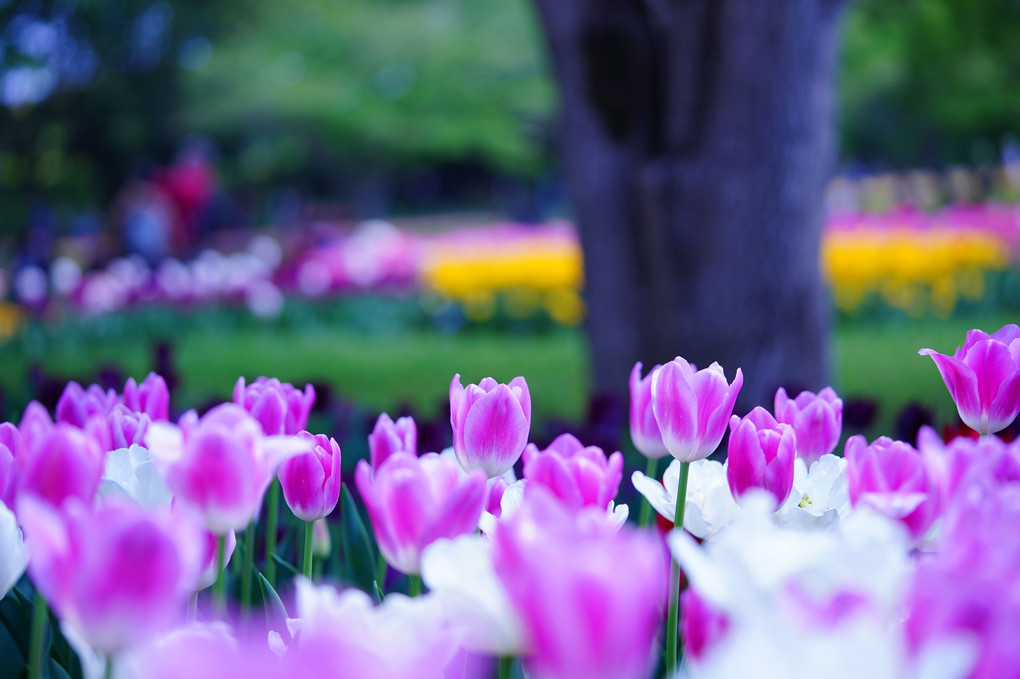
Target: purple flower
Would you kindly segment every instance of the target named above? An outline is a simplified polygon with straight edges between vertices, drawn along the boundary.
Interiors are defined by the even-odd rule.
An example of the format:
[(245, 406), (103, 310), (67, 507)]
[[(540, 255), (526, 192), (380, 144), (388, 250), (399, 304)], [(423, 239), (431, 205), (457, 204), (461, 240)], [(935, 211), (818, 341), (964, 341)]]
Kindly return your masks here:
[(661, 366), (655, 365), (645, 377), (641, 378), (642, 363), (637, 362), (632, 370), (629, 381), (630, 401), (629, 417), (631, 438), (636, 449), (647, 458), (658, 459), (670, 453), (665, 446), (652, 407), (652, 383), (655, 373)]
[(665, 446), (672, 456), (682, 462), (691, 462), (708, 457), (718, 446), (724, 434), (738, 394), (743, 382), (742, 373), (738, 367), (732, 384), (727, 383), (722, 367), (717, 362), (699, 372), (680, 356), (654, 372), (652, 382), (652, 408)]
[(58, 422), (66, 422), (80, 429), (84, 429), (89, 419), (96, 415), (104, 419), (113, 409), (119, 400), (115, 391), (111, 390), (105, 391), (97, 385), (93, 384), (86, 391), (78, 382), (70, 381), (66, 386), (56, 406), (56, 418)]
[(738, 499), (754, 488), (763, 489), (773, 497), (777, 509), (787, 500), (793, 486), (797, 439), (792, 427), (778, 422), (763, 408), (757, 407), (742, 419), (734, 415), (730, 421), (731, 434), (728, 444), (727, 479), (734, 498)]
[(285, 499), (292, 512), (303, 521), (313, 521), (323, 518), (333, 511), (339, 498), (341, 480), (340, 475), (341, 453), (339, 446), (335, 440), (324, 435), (314, 435), (303, 431), (299, 436), (315, 446), (309, 451), (295, 456), (281, 464), (278, 474)]
[(453, 430), (453, 446), (457, 459), (465, 470), (482, 469), (490, 478), (502, 475), (514, 465), (520, 457), (527, 443), (531, 421), (531, 404), (529, 388), (523, 377), (517, 377), (508, 384), (501, 384), (487, 376), (477, 385), (461, 386), (459, 373), (451, 380), (450, 393), (451, 423)]
[(555, 439), (549, 447), (540, 453), (534, 444), (528, 445), (524, 453), (524, 477), (528, 482), (526, 489), (543, 486), (554, 494), (565, 507), (576, 510), (586, 507), (595, 507), (606, 510), (616, 496), (623, 473), (623, 455), (617, 451), (608, 457), (600, 448), (594, 446), (584, 447), (578, 439), (570, 434), (563, 434)]
[(388, 457), (397, 452), (406, 452), (412, 455), (417, 455), (417, 429), (414, 419), (408, 416), (399, 418), (396, 423), (384, 412), (378, 418), (373, 430), (368, 439), (372, 467), (377, 469)]
[(809, 465), (823, 455), (832, 453), (839, 441), (842, 430), (842, 415), (843, 403), (832, 388), (827, 387), (815, 394), (809, 391), (803, 391), (793, 400), (788, 398), (785, 389), (781, 388), (776, 392), (774, 405), (776, 421), (792, 426), (796, 434), (797, 446), (796, 454)]
[(239, 377), (234, 389), (233, 401), (249, 412), (258, 422), (266, 435), (295, 435), (306, 429), (310, 412), (315, 400), (315, 390), (309, 383), (302, 392), (289, 383), (282, 383), (276, 378), (258, 377), (255, 382), (246, 386), (244, 377)]

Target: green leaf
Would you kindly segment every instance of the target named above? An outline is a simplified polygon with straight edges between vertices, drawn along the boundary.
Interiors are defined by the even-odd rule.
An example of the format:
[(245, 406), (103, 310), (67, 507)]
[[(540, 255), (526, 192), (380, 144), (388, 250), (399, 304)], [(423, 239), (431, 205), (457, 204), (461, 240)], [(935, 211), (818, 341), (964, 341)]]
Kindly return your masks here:
[(267, 629), (276, 631), (286, 639), (289, 635), (286, 623), (288, 615), (285, 607), (277, 592), (263, 575), (260, 571), (258, 575), (262, 595), (264, 612), (266, 619)]
[(371, 592), (375, 578), (376, 552), (359, 510), (347, 486), (343, 483), (341, 491), (343, 538), (343, 554), (349, 580), (367, 592)]
[(273, 559), (281, 569), (286, 572), (287, 578), (292, 578), (300, 574), (300, 571), (293, 565), (284, 559), (278, 554), (274, 554)]

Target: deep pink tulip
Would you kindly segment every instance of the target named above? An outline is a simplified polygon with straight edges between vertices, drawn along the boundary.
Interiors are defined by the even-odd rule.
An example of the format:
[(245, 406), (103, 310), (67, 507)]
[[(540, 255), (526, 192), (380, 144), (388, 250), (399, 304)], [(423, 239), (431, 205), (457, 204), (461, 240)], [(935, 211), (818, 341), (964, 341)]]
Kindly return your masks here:
[(735, 415), (730, 420), (731, 435), (728, 443), (727, 478), (733, 498), (738, 499), (754, 488), (766, 490), (774, 499), (776, 509), (784, 503), (792, 490), (797, 441), (794, 430), (790, 425), (779, 423), (763, 408), (757, 407), (743, 419)]
[(945, 445), (932, 429), (925, 427), (919, 432), (918, 447), (934, 465), (939, 474), (943, 493), (943, 505), (948, 508), (962, 493), (975, 492), (982, 495), (995, 492), (1002, 485), (1017, 484), (1020, 489), (1020, 440), (1008, 443), (993, 435), (972, 439), (965, 437), (958, 437)]
[(149, 415), (143, 412), (134, 411), (119, 403), (106, 418), (105, 428), (108, 433), (110, 451), (135, 445), (144, 445), (145, 437), (152, 420)]
[(843, 403), (832, 388), (825, 386), (817, 395), (809, 391), (803, 391), (794, 399), (789, 399), (785, 390), (781, 388), (776, 392), (774, 405), (776, 421), (792, 426), (796, 434), (797, 448), (796, 454), (809, 465), (823, 455), (832, 453), (840, 439), (842, 431), (842, 415)]
[(909, 444), (882, 436), (869, 445), (863, 436), (857, 434), (847, 441), (845, 451), (849, 496), (853, 506), (864, 504), (904, 524), (915, 540), (922, 538), (939, 514), (940, 506), (939, 472), (925, 456)]
[(727, 424), (743, 381), (742, 372), (738, 367), (732, 384), (727, 383), (722, 367), (717, 362), (699, 372), (680, 356), (655, 371), (652, 382), (652, 408), (666, 447), (672, 456), (682, 462), (691, 462), (706, 458), (716, 450), (725, 432)]
[(593, 446), (586, 447), (572, 434), (563, 434), (555, 439), (549, 447), (540, 452), (534, 444), (529, 444), (523, 453), (524, 465), (523, 476), (528, 481), (526, 489), (542, 486), (551, 491), (566, 507), (576, 510), (586, 507), (595, 507), (605, 510), (616, 496), (623, 473), (623, 455), (617, 451), (608, 457), (600, 448)]
[(484, 510), (499, 519), (502, 512), (502, 498), (507, 488), (510, 484), (504, 477), (497, 477), (490, 480), (487, 486), (486, 497), (484, 505)]
[(659, 369), (659, 365), (654, 366), (644, 378), (641, 377), (642, 363), (637, 362), (632, 370), (629, 381), (630, 401), (629, 418), (631, 439), (636, 449), (647, 458), (659, 459), (670, 453), (666, 448), (652, 409), (652, 383), (655, 372)]
[(311, 446), (311, 442), (292, 436), (264, 436), (260, 425), (243, 408), (228, 402), (213, 408), (200, 419), (192, 412), (182, 417), (179, 427), (163, 423), (152, 423), (146, 442), (154, 461), (165, 473), (166, 480), (176, 499), (185, 503), (200, 513), (208, 529), (219, 535), (245, 528), (257, 515), (265, 492), (274, 477), (279, 464), (289, 457), (307, 451)]
[(160, 375), (150, 372), (140, 386), (133, 378), (128, 378), (124, 387), (122, 403), (133, 412), (146, 414), (152, 421), (167, 421), (169, 417), (169, 391), (165, 379)]
[(47, 428), (41, 427), (34, 432), (31, 439), (23, 440), (22, 450), (16, 459), (19, 490), (19, 496), (30, 494), (58, 506), (71, 497), (76, 498), (90, 504), (98, 488), (105, 464), (105, 455), (94, 439), (70, 424), (60, 423)]
[(484, 474), (477, 470), (462, 476), (455, 461), (432, 453), (417, 457), (401, 452), (393, 455), (374, 471), (366, 460), (359, 461), (355, 476), (356, 484), (368, 511), (381, 552), (388, 563), (404, 573), (419, 574), (421, 556), (426, 547), (440, 538), (450, 538), (476, 530), (485, 499), (486, 483)]
[(960, 417), (968, 426), (982, 434), (994, 433), (1006, 428), (1020, 414), (1020, 326), (1007, 325), (991, 335), (976, 329), (968, 332), (965, 343), (956, 350), (953, 356), (947, 356), (926, 348), (919, 351), (920, 355), (928, 355), (932, 357), (957, 407)]
[(234, 389), (233, 400), (250, 413), (259, 423), (266, 435), (296, 435), (307, 427), (308, 418), (315, 401), (315, 390), (309, 383), (302, 392), (289, 383), (282, 383), (276, 378), (259, 377), (255, 382), (246, 386), (244, 377), (239, 377)]
[(323, 518), (332, 512), (338, 502), (341, 482), (341, 451), (336, 441), (324, 435), (314, 435), (303, 431), (299, 436), (307, 441), (314, 447), (308, 452), (292, 457), (281, 465), (278, 474), (285, 499), (292, 512), (301, 520), (308, 522)]
[(400, 418), (394, 423), (388, 414), (384, 413), (379, 416), (372, 432), (368, 437), (371, 465), (376, 469), (390, 456), (397, 452), (406, 452), (412, 455), (417, 455), (417, 428), (413, 418), (409, 416)]
[(723, 612), (716, 609), (707, 602), (692, 588), (687, 588), (681, 596), (680, 604), (681, 608), (680, 621), (685, 654), (689, 655), (695, 661), (704, 658), (707, 652), (725, 635), (729, 625), (729, 620)]
[(529, 675), (535, 679), (637, 679), (649, 676), (667, 592), (668, 562), (661, 542), (652, 532), (625, 528), (618, 532), (603, 512), (585, 512), (581, 521), (542, 489), (527, 496), (519, 511), (499, 525), (493, 534), (493, 561), (495, 570), (524, 626), (527, 650), (524, 655)]
[(65, 422), (81, 429), (85, 428), (87, 421), (94, 416), (105, 418), (112, 410), (119, 400), (115, 391), (111, 390), (105, 391), (97, 385), (90, 385), (87, 390), (75, 381), (67, 383), (56, 407), (56, 418), (58, 422)]
[(450, 393), (451, 423), (453, 430), (453, 446), (457, 459), (465, 470), (481, 469), (491, 478), (502, 475), (516, 463), (526, 446), (531, 424), (531, 404), (529, 388), (523, 377), (517, 377), (508, 384), (500, 384), (490, 377), (485, 378), (477, 385), (461, 386), (459, 373), (451, 380)]
[(15, 459), (20, 450), (20, 434), (15, 426), (8, 422), (0, 424), (0, 501), (9, 508), (14, 508), (17, 488), (17, 471)]
[(30, 554), (29, 572), (33, 581), (62, 620), (74, 628), (92, 648), (106, 654), (114, 654), (148, 640), (169, 628), (183, 615), (187, 598), (196, 581), (199, 565), (199, 535), (196, 527), (168, 513), (156, 513), (128, 501), (108, 501), (93, 512), (76, 500), (70, 500), (60, 511), (29, 496), (19, 498), (19, 517), (23, 525)]

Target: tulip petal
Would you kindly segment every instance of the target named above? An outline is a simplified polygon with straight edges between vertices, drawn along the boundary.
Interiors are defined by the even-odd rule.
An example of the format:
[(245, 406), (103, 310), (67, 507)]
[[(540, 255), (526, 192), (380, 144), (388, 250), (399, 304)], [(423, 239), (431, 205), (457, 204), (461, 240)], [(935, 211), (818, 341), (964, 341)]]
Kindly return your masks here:
[(478, 400), (468, 412), (464, 422), (464, 443), (471, 456), (467, 461), (467, 469), (480, 468), (490, 477), (502, 475), (517, 461), (526, 446), (530, 423), (509, 387), (505, 385), (498, 386)]
[(941, 354), (930, 349), (920, 349), (919, 354), (931, 356), (935, 363), (946, 385), (962, 419), (969, 426), (977, 430), (981, 430), (981, 403), (978, 387), (978, 380), (974, 371), (969, 366), (959, 359)]

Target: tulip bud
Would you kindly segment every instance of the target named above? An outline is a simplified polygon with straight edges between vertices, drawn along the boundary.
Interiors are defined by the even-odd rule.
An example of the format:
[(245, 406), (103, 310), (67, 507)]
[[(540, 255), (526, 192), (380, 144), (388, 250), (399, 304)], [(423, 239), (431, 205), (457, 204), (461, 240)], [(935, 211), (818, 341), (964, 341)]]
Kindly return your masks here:
[(605, 510), (616, 496), (623, 474), (623, 455), (618, 451), (607, 457), (600, 448), (592, 446), (584, 447), (578, 439), (570, 434), (563, 434), (555, 439), (549, 447), (540, 453), (534, 444), (529, 444), (524, 453), (524, 478), (528, 480), (525, 492), (532, 487), (543, 486), (559, 499), (565, 507), (576, 510), (586, 507), (595, 507)]
[(665, 446), (672, 456), (682, 462), (691, 462), (706, 458), (713, 453), (720, 443), (743, 381), (742, 372), (738, 367), (732, 384), (727, 384), (723, 369), (717, 362), (700, 371), (680, 357), (654, 371), (652, 382), (652, 408)]
[(733, 415), (729, 423), (731, 433), (728, 445), (727, 470), (727, 479), (734, 498), (738, 499), (754, 487), (767, 491), (775, 500), (774, 508), (780, 507), (787, 499), (793, 487), (796, 438), (793, 428), (788, 425), (779, 423), (763, 408), (757, 407), (743, 419)]
[(652, 368), (647, 376), (641, 378), (642, 363), (637, 362), (632, 370), (629, 381), (630, 401), (629, 417), (631, 438), (636, 449), (647, 458), (656, 459), (662, 458), (669, 453), (664, 444), (660, 430), (655, 418), (652, 406), (652, 384), (655, 372), (659, 369), (659, 364)]
[(155, 373), (150, 372), (140, 386), (130, 377), (125, 384), (123, 396), (123, 404), (133, 412), (146, 414), (152, 420), (165, 421), (169, 419), (169, 392), (166, 382), (163, 377)]
[(790, 425), (796, 433), (797, 448), (796, 455), (806, 461), (808, 466), (823, 455), (831, 453), (839, 442), (842, 428), (842, 401), (830, 387), (826, 387), (816, 394), (804, 390), (794, 400), (789, 399), (785, 390), (780, 387), (775, 396), (775, 417), (778, 422)]
[(86, 390), (76, 382), (72, 381), (67, 384), (56, 406), (56, 418), (58, 422), (66, 422), (80, 429), (84, 428), (90, 417), (98, 415), (105, 418), (118, 401), (116, 393), (112, 390), (105, 392), (97, 385), (92, 385)]
[(516, 463), (526, 446), (531, 424), (531, 402), (528, 387), (523, 377), (517, 377), (508, 384), (499, 384), (489, 376), (476, 385), (461, 386), (459, 373), (451, 380), (450, 393), (451, 421), (453, 432), (453, 445), (456, 457), (464, 470), (482, 469), (490, 478), (502, 475)]
[(416, 425), (412, 417), (400, 417), (395, 424), (388, 414), (384, 413), (379, 416), (372, 432), (368, 437), (371, 465), (376, 469), (390, 456), (397, 452), (405, 452), (417, 456), (417, 430)]
[(299, 391), (290, 383), (282, 383), (276, 378), (259, 377), (255, 382), (246, 386), (244, 377), (239, 377), (234, 389), (233, 400), (251, 414), (260, 424), (266, 435), (296, 435), (307, 427), (308, 418), (315, 400), (315, 391), (311, 385), (306, 385), (304, 392)]
[(947, 356), (926, 348), (918, 353), (932, 357), (957, 407), (960, 417), (966, 425), (983, 434), (995, 433), (1009, 426), (1020, 412), (1020, 326), (1007, 325), (991, 335), (976, 329), (968, 332), (965, 343), (956, 350), (953, 356)]
[(324, 517), (333, 511), (339, 499), (341, 478), (340, 474), (341, 452), (336, 441), (323, 435), (314, 435), (303, 431), (299, 436), (313, 447), (307, 452), (294, 456), (281, 465), (278, 474), (285, 499), (292, 512), (303, 521), (314, 521)]
[(432, 453), (417, 457), (404, 453), (396, 453), (375, 470), (364, 460), (359, 461), (354, 479), (366, 507), (383, 556), (391, 566), (407, 574), (419, 574), (422, 551), (431, 543), (441, 538), (450, 538), (476, 530), (485, 499), (486, 485), (484, 474), (477, 470), (464, 475), (453, 460)]

